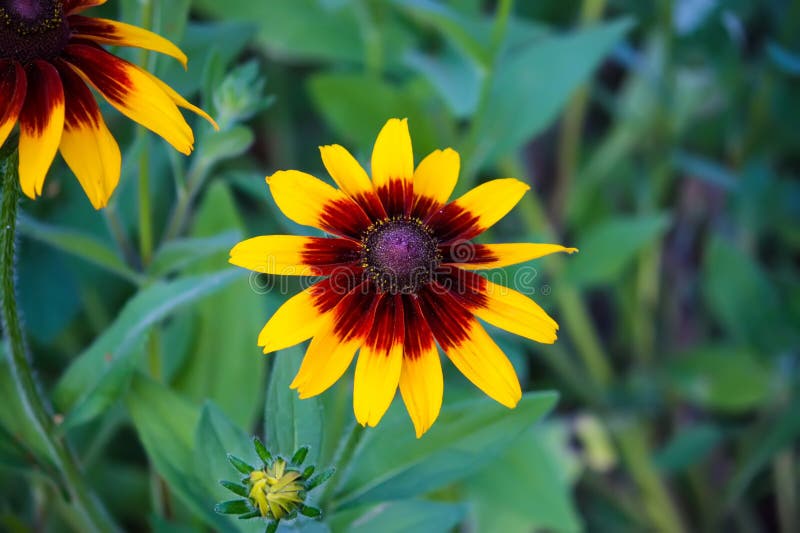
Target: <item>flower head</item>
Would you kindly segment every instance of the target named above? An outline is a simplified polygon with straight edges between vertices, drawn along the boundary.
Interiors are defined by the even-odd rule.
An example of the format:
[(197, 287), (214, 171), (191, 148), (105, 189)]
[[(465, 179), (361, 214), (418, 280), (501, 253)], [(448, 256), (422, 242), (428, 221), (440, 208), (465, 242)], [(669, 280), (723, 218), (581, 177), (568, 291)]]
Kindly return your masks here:
[(153, 75), (103, 49), (101, 45), (130, 46), (161, 52), (177, 59), (185, 66), (187, 57), (171, 42), (147, 30), (112, 20), (86, 17), (78, 14), (90, 7), (103, 4), (106, 0), (8, 0), (0, 4), (0, 146), (5, 143), (15, 125), (19, 123), (19, 172), (22, 191), (31, 199), (41, 195), (47, 172), (58, 150), (76, 176), (93, 206), (98, 209), (106, 205), (119, 180), (121, 165), (120, 149), (108, 129), (88, 85), (92, 87), (122, 113), (166, 139), (175, 149), (185, 154), (191, 153), (194, 141), (193, 132), (177, 108), (186, 108), (215, 123), (206, 113), (190, 103)]
[(558, 326), (532, 299), (508, 287), (494, 283), (473, 271), (507, 266), (557, 252), (572, 252), (576, 249), (553, 244), (475, 244), (470, 241), (508, 213), (530, 187), (515, 179), (498, 179), (482, 184), (454, 201), (448, 201), (456, 185), (460, 163), (459, 154), (451, 149), (434, 151), (415, 167), (412, 146), (406, 120), (390, 119), (378, 135), (372, 155), (371, 178), (347, 150), (337, 145), (321, 147), (322, 161), (339, 189), (300, 171), (280, 171), (266, 179), (278, 206), (293, 221), (323, 230), (334, 237), (263, 236), (245, 240), (232, 249), (230, 262), (257, 272), (285, 275), (310, 275), (327, 277), (287, 301), (269, 320), (257, 340), (267, 354), (313, 338), (292, 387), (305, 399), (325, 391), (342, 376), (360, 349), (355, 371), (354, 410), (359, 424), (374, 426), (380, 421), (399, 389), (419, 437), (430, 428), (439, 414), (444, 386), (437, 344), (463, 374), (488, 395), (507, 407), (515, 407), (521, 396), (520, 384), (511, 364), (477, 319), (541, 343), (554, 343)]
[(307, 455), (308, 447), (300, 447), (289, 461), (281, 457), (274, 457), (259, 439), (254, 438), (254, 447), (262, 462), (260, 469), (251, 466), (241, 459), (229, 454), (228, 458), (233, 467), (246, 476), (241, 483), (222, 481), (221, 485), (234, 493), (245, 498), (223, 502), (216, 506), (217, 512), (224, 514), (238, 514), (240, 519), (262, 517), (271, 521), (267, 531), (275, 531), (280, 520), (293, 518), (299, 513), (316, 519), (322, 515), (319, 509), (306, 505), (307, 493), (327, 481), (335, 471), (331, 468), (312, 477), (315, 470), (314, 466), (301, 467)]

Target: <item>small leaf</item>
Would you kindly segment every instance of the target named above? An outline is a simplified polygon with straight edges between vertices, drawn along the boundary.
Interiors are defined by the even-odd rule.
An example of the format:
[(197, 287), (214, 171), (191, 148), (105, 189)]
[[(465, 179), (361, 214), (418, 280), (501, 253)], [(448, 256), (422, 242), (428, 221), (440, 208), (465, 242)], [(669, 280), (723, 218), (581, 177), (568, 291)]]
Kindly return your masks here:
[(304, 515), (311, 518), (317, 518), (321, 517), (322, 513), (320, 509), (313, 507), (303, 505), (300, 509), (300, 513)]
[(306, 468), (302, 473), (303, 478), (308, 480), (315, 470), (315, 466), (311, 465)]
[(291, 464), (300, 466), (305, 460), (309, 450), (309, 446), (303, 446), (296, 451), (291, 460)]
[(254, 437), (253, 440), (254, 447), (258, 455), (262, 460), (266, 466), (271, 465), (273, 460), (272, 454), (268, 451), (262, 441), (258, 437)]
[(248, 491), (246, 487), (237, 483), (225, 480), (220, 480), (220, 485), (232, 492), (240, 496), (247, 498), (248, 496)]
[(260, 512), (257, 510), (255, 510), (248, 513), (239, 515), (237, 519), (244, 520), (253, 518), (257, 518), (261, 516)]
[(257, 469), (251, 466), (243, 460), (229, 453), (227, 456), (228, 460), (232, 466), (242, 473), (248, 475), (252, 472)]
[(265, 533), (274, 533), (277, 531), (278, 525), (278, 521), (270, 521), (265, 530)]
[(331, 467), (312, 478), (308, 481), (306, 485), (306, 490), (310, 492), (312, 490), (318, 486), (324, 483), (334, 475), (335, 471), (335, 467)]
[(248, 500), (239, 499), (237, 500), (230, 500), (216, 504), (214, 508), (215, 512), (222, 514), (236, 514), (251, 513), (252, 508)]

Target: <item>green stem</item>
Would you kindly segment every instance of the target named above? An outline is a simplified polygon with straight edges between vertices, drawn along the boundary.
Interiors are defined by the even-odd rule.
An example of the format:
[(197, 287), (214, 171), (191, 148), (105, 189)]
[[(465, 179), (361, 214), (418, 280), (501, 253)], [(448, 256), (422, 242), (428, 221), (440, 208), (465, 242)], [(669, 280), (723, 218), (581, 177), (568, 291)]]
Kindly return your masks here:
[[(153, 249), (153, 231), (151, 209), (150, 178), (149, 173), (149, 140), (146, 129), (140, 126), (137, 132), (140, 150), (138, 165), (139, 165), (138, 193), (139, 205), (139, 248), (142, 266), (145, 269), (151, 261)], [(148, 30), (152, 28), (154, 11), (153, 6), (153, 0), (143, 0), (142, 5), (142, 27)], [(150, 56), (148, 50), (142, 50), (139, 63), (143, 68), (147, 69)]]
[(15, 256), (17, 211), (19, 194), (17, 172), (17, 157), (15, 153), (0, 162), (0, 172), (3, 182), (2, 208), (0, 215), (0, 286), (2, 305), (0, 310), (9, 364), (19, 397), (27, 418), (46, 446), (67, 490), (76, 512), (91, 531), (116, 531), (116, 527), (100, 502), (85, 484), (75, 456), (64, 439), (59, 437), (51, 414), (33, 374), (21, 325), (16, 296)]
[(320, 499), (320, 504), (325, 507), (328, 512), (336, 508), (336, 501), (331, 499), (335, 496), (335, 491), (340, 480), (349, 467), (364, 434), (364, 427), (357, 423), (354, 423), (346, 439), (342, 441), (334, 456), (332, 464), (336, 469), (335, 473), (328, 482)]
[[(557, 178), (553, 195), (553, 208), (554, 220), (561, 222), (566, 211), (566, 204), (577, 169), (580, 157), (581, 135), (589, 99), (589, 86), (583, 85), (571, 100), (562, 120), (558, 149)], [(581, 24), (586, 25), (599, 19), (605, 8), (606, 0), (584, 0), (581, 13)]]

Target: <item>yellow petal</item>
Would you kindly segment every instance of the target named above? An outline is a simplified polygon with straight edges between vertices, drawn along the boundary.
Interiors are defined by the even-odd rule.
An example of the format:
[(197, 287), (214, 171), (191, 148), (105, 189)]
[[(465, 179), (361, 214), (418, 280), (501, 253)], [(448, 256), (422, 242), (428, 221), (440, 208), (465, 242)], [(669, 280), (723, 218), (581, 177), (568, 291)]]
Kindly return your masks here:
[(297, 390), (301, 399), (305, 399), (322, 393), (335, 383), (344, 373), (349, 366), (357, 350), (363, 342), (363, 338), (352, 338), (344, 339), (334, 332), (335, 323), (332, 314), (327, 314), (323, 320), (318, 331), (310, 343), (300, 368), (290, 387)]
[(359, 259), (358, 244), (349, 240), (334, 238), (325, 238), (290, 235), (270, 235), (251, 238), (237, 244), (230, 252), (229, 263), (260, 273), (297, 276), (328, 275), (338, 268), (353, 264)]
[(258, 338), (258, 345), (263, 347), (264, 353), (280, 350), (296, 345), (310, 338), (316, 334), (321, 324), (324, 313), (319, 310), (315, 302), (315, 285), (288, 299), (272, 316), (261, 331)]
[(357, 350), (362, 344), (371, 327), (378, 299), (376, 294), (370, 290), (370, 285), (365, 283), (346, 294), (331, 312), (326, 313), (320, 324), (318, 331), (311, 342), (298, 372), (290, 387), (297, 390), (301, 399), (312, 397), (325, 391), (342, 376), (350, 364)]
[(438, 149), (421, 161), (417, 167), (413, 177), (414, 196), (431, 199), (433, 204), (437, 205), (446, 204), (456, 185), (460, 169), (460, 158), (459, 153), (449, 148), (443, 151)]
[(373, 183), (376, 189), (394, 180), (411, 181), (414, 173), (414, 160), (411, 140), (408, 128), (407, 119), (397, 119), (393, 118), (386, 123), (379, 133), (373, 149), (371, 164)]
[(473, 313), (481, 319), (497, 327), (538, 342), (550, 344), (554, 343), (557, 338), (558, 325), (535, 301), (523, 294), (510, 288), (484, 280), (485, 284), (482, 293), (485, 298), (484, 306), (473, 309)]
[(24, 103), (27, 90), (27, 77), (23, 68), (18, 62), (0, 62), (2, 69), (0, 72), (0, 146), (2, 146), (6, 140), (16, 124)]
[(320, 151), (323, 163), (330, 175), (341, 190), (352, 197), (357, 197), (372, 190), (372, 185), (366, 172), (354, 157), (343, 147), (339, 145), (320, 146)]
[(65, 102), (62, 82), (57, 70), (49, 63), (37, 59), (28, 67), (28, 94), (19, 118), (20, 129), (19, 152), (19, 176), (21, 188), (25, 195), (33, 199), (40, 195), (48, 171), (58, 149), (64, 126)]
[(334, 234), (358, 238), (371, 222), (362, 209), (341, 191), (308, 174), (293, 170), (279, 171), (266, 179), (277, 205), (288, 218), (299, 224), (315, 227)]
[(353, 394), (353, 403), (356, 420), (363, 425), (376, 426), (390, 406), (398, 387), (403, 359), (403, 307), (400, 295), (383, 297), (383, 304), (378, 307), (372, 329), (360, 351), (356, 367)]
[(61, 73), (66, 92), (70, 95), (65, 108), (65, 123), (60, 145), (60, 151), (66, 162), (77, 178), (94, 208), (99, 209), (106, 206), (119, 181), (121, 169), (121, 154), (117, 143), (107, 127), (94, 97), (81, 79), (66, 67)]
[(152, 81), (162, 89), (172, 100), (177, 106), (188, 110), (198, 115), (210, 123), (215, 130), (219, 131), (219, 127), (215, 120), (210, 115), (200, 108), (191, 103), (173, 89), (167, 84), (154, 75), (144, 70), (142, 72), (148, 75)]
[(417, 358), (404, 357), (399, 384), (403, 400), (414, 425), (417, 439), (421, 437), (433, 424), (438, 417), (441, 407), (443, 395), (443, 376), (438, 351), (435, 344), (431, 344)]
[(490, 269), (503, 267), (528, 261), (555, 253), (562, 252), (571, 254), (579, 250), (575, 248), (570, 248), (555, 244), (525, 243), (508, 243), (502, 244), (476, 245), (472, 244), (444, 250), (443, 262), (454, 264), (463, 269), (470, 270)]
[(135, 47), (162, 53), (178, 60), (186, 69), (188, 60), (186, 56), (177, 46), (167, 39), (145, 29), (128, 24), (108, 19), (75, 15), (70, 17), (69, 24), (74, 37), (88, 40), (101, 44), (116, 46)]
[(507, 407), (511, 408), (515, 407), (521, 397), (521, 389), (515, 370), (505, 355), (489, 336), (481, 325), (473, 319), (468, 323), (463, 325), (466, 331), (466, 338), (445, 349), (447, 355), (453, 363), (469, 380), (490, 397)]
[(443, 377), (439, 355), (431, 329), (416, 297), (406, 296), (404, 303), (405, 335), (403, 364), (399, 384), (403, 400), (414, 425), (417, 438), (419, 438), (432, 426), (439, 414), (443, 396)]
[(526, 184), (513, 178), (492, 180), (473, 189), (449, 204), (435, 214), (429, 222), (429, 226), (438, 234), (443, 242), (454, 240), (468, 240), (488, 229), (502, 218), (515, 206), (530, 187)]
[(65, 58), (80, 76), (97, 90), (108, 102), (122, 113), (162, 137), (178, 151), (187, 155), (193, 150), (194, 137), (193, 132), (168, 94), (151, 79), (150, 75), (134, 65), (102, 50), (88, 45), (72, 44), (65, 48)]

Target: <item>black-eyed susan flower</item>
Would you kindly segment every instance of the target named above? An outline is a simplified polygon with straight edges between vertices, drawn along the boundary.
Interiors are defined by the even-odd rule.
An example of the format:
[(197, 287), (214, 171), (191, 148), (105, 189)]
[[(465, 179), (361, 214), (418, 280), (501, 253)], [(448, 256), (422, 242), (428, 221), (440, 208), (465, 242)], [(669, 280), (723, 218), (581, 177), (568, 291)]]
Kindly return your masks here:
[(173, 43), (149, 31), (117, 21), (81, 16), (81, 12), (93, 6), (104, 4), (106, 0), (7, 0), (0, 3), (0, 146), (5, 143), (15, 124), (19, 123), (19, 171), (21, 190), (29, 197), (34, 199), (41, 194), (48, 170), (58, 150), (76, 176), (93, 206), (98, 209), (106, 205), (119, 180), (121, 164), (120, 149), (108, 129), (88, 85), (92, 87), (122, 113), (161, 136), (181, 153), (190, 154), (194, 141), (193, 133), (177, 107), (187, 108), (214, 123), (209, 116), (150, 73), (104, 50), (101, 45), (130, 46), (161, 52), (175, 58), (186, 66), (187, 58)]
[(308, 452), (308, 447), (302, 447), (296, 451), (290, 460), (277, 456), (273, 456), (259, 439), (254, 438), (254, 447), (262, 462), (261, 466), (256, 468), (239, 458), (229, 454), (228, 459), (232, 466), (245, 476), (240, 483), (228, 481), (220, 481), (220, 485), (243, 498), (222, 502), (216, 505), (215, 509), (218, 513), (239, 515), (241, 519), (261, 517), (269, 521), (267, 532), (275, 532), (280, 521), (294, 519), (299, 513), (310, 518), (320, 518), (321, 510), (306, 504), (308, 493), (326, 482), (334, 474), (334, 469), (330, 468), (313, 476), (316, 469), (314, 465), (302, 467)]
[(461, 158), (451, 149), (434, 151), (415, 167), (407, 121), (392, 119), (380, 131), (371, 156), (372, 179), (346, 149), (337, 145), (321, 147), (322, 160), (338, 189), (308, 174), (293, 170), (277, 172), (266, 180), (278, 206), (293, 221), (323, 230), (334, 237), (311, 237), (284, 235), (259, 236), (242, 242), (232, 249), (230, 263), (268, 274), (328, 276), (288, 300), (270, 319), (257, 338), (265, 353), (289, 347), (313, 337), (292, 386), (303, 399), (322, 393), (341, 377), (359, 349), (354, 386), (354, 412), (359, 424), (375, 426), (389, 407), (398, 386), (419, 437), (432, 426), (439, 413), (443, 392), (443, 379), (437, 345), (469, 380), (500, 404), (513, 408), (522, 396), (519, 381), (511, 364), (477, 319), (538, 342), (551, 343), (556, 340), (557, 323), (528, 296), (472, 272), (519, 263), (557, 252), (576, 251), (556, 244), (474, 244), (469, 242), (507, 214), (530, 187), (517, 179), (497, 179), (481, 185), (448, 203), (457, 181)]

